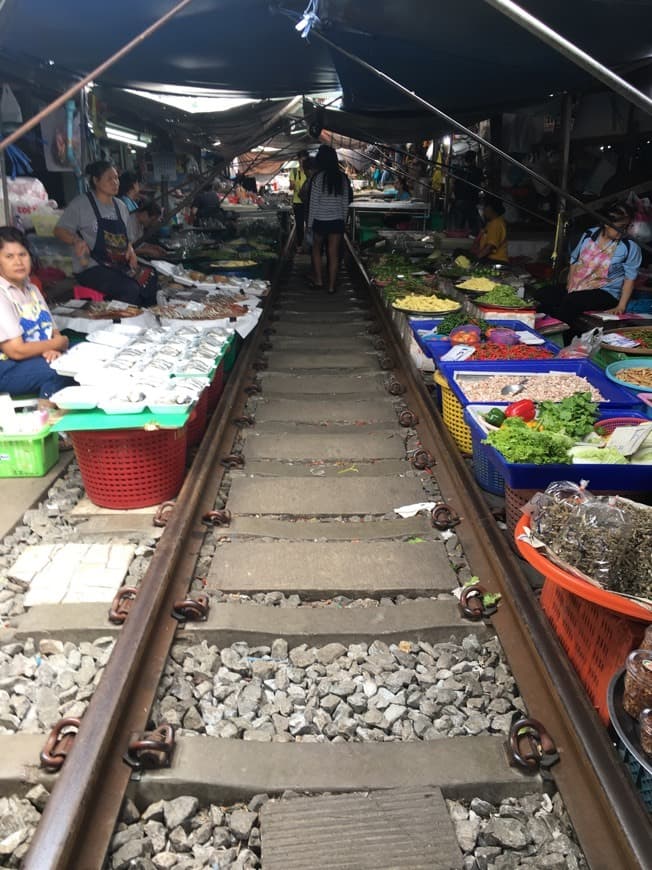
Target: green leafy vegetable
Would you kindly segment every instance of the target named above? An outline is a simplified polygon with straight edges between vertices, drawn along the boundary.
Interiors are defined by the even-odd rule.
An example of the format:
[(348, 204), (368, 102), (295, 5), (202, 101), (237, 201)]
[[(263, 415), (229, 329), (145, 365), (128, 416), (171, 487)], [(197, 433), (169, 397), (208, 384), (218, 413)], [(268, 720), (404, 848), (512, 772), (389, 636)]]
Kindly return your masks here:
[(569, 463), (568, 449), (573, 445), (573, 440), (565, 435), (556, 432), (542, 431), (530, 428), (521, 418), (515, 417), (507, 419), (500, 429), (490, 432), (483, 443), (488, 443), (497, 449), (509, 462), (516, 463), (548, 464), (553, 463)]
[(516, 308), (526, 308), (529, 304), (519, 297), (512, 286), (499, 284), (492, 290), (482, 295), (481, 302), (484, 305), (494, 304)]
[(543, 401), (538, 404), (538, 412), (537, 421), (546, 431), (564, 433), (575, 440), (579, 439), (591, 432), (598, 415), (597, 404), (592, 400), (590, 392), (578, 392), (557, 402)]
[(579, 461), (583, 463), (602, 464), (629, 464), (627, 459), (616, 449), (607, 447), (601, 448), (590, 445), (577, 445), (571, 449), (571, 455), (574, 461)]
[(481, 318), (472, 316), (463, 312), (446, 315), (437, 328), (437, 333), (441, 335), (448, 335), (455, 327), (471, 324), (477, 326), (484, 332), (488, 327), (487, 322)]

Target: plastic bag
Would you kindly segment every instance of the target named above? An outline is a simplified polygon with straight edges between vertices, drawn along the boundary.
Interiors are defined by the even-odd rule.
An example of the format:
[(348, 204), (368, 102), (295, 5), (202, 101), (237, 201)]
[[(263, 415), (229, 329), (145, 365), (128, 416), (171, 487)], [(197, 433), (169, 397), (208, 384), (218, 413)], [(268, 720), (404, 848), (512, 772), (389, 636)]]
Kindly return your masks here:
[(559, 359), (577, 359), (586, 358), (590, 356), (598, 350), (603, 339), (603, 327), (597, 327), (573, 339), (570, 345), (560, 350), (556, 358)]
[(627, 595), (646, 598), (652, 597), (652, 509), (621, 498), (594, 496), (584, 486), (566, 482), (556, 482), (548, 486), (545, 493), (537, 493), (527, 506), (530, 516), (530, 524), (535, 537), (544, 543), (551, 559), (565, 569), (603, 588)]
[(633, 191), (628, 196), (627, 203), (635, 209), (635, 215), (631, 226), (629, 230), (629, 235), (638, 242), (645, 243), (652, 241), (652, 204), (648, 198), (639, 198)]
[(15, 96), (9, 85), (3, 83), (0, 99), (0, 120), (4, 129), (5, 133), (16, 128), (22, 124), (23, 120), (22, 112)]
[[(33, 222), (31, 216), (34, 212), (56, 208), (57, 203), (49, 199), (46, 189), (40, 180), (30, 177), (20, 177), (13, 179), (7, 179), (10, 206), (12, 214), (12, 221), (16, 223), (16, 217), (20, 217), (20, 222), (24, 229), (33, 229)], [(3, 198), (0, 190), (0, 200)]]

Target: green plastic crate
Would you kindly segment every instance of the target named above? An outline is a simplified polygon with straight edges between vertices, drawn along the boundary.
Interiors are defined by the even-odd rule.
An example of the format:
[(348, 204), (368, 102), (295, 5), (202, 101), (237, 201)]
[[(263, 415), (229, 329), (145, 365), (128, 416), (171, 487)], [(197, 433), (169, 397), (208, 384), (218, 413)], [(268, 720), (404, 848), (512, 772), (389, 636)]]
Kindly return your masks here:
[(619, 351), (615, 351), (604, 348), (601, 348), (591, 356), (591, 360), (604, 369), (613, 362), (630, 359), (632, 358), (628, 355)]
[(241, 345), (242, 345), (243, 341), (239, 335), (236, 333), (230, 338), (230, 345), (224, 357), (224, 370), (225, 374), (231, 371), (234, 365)]
[(0, 478), (31, 477), (42, 477), (56, 463), (59, 457), (59, 443), (57, 433), (51, 432), (49, 427), (36, 435), (8, 435), (0, 434)]

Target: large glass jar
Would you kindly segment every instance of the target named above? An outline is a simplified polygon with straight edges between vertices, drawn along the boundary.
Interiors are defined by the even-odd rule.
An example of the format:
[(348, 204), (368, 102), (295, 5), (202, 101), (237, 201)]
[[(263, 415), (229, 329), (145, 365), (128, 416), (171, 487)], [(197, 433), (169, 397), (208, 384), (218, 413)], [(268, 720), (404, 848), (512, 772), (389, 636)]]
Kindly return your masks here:
[(652, 650), (639, 649), (633, 652), (627, 657), (623, 701), (623, 707), (628, 714), (637, 719), (644, 708), (652, 707)]

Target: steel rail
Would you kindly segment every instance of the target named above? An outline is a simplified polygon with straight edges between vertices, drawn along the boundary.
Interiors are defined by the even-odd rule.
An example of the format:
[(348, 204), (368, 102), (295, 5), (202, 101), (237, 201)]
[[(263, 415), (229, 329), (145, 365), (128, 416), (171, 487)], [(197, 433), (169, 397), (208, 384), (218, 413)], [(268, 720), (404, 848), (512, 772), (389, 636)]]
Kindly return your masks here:
[[(551, 629), (510, 546), (498, 528), (484, 498), (414, 366), (398, 362), (398, 378), (407, 388), (405, 401), (420, 419), (417, 429), (422, 445), (438, 460), (434, 472), (443, 498), (465, 520), (455, 529), (472, 570), (480, 576), (483, 585), (502, 594), (500, 606), (492, 620), (530, 714), (543, 723), (559, 748), (561, 760), (552, 771), (592, 870), (646, 870), (652, 850), (652, 829), (639, 797), (617, 759), (606, 730), (599, 721), (578, 678), (560, 644)], [(397, 361), (407, 360), (402, 342), (390, 315), (375, 292), (371, 292), (376, 314), (392, 345), (390, 352)], [(347, 239), (350, 252), (365, 276), (364, 270)]]
[(274, 285), (258, 327), (241, 351), (213, 417), (212, 432), (202, 442), (140, 587), (134, 605), (119, 635), (102, 678), (92, 698), (70, 752), (56, 782), (23, 865), (26, 870), (101, 870), (132, 770), (123, 760), (132, 732), (144, 730), (179, 623), (171, 615), (174, 601), (186, 596), (206, 529), (201, 524), (201, 516), (213, 507), (225, 470), (220, 463), (220, 456), (228, 454), (238, 429), (233, 420), (241, 414), (247, 398), (242, 388), (252, 379), (252, 365), (264, 336), (262, 327), (268, 318), (289, 245), (289, 240), (276, 272)]

